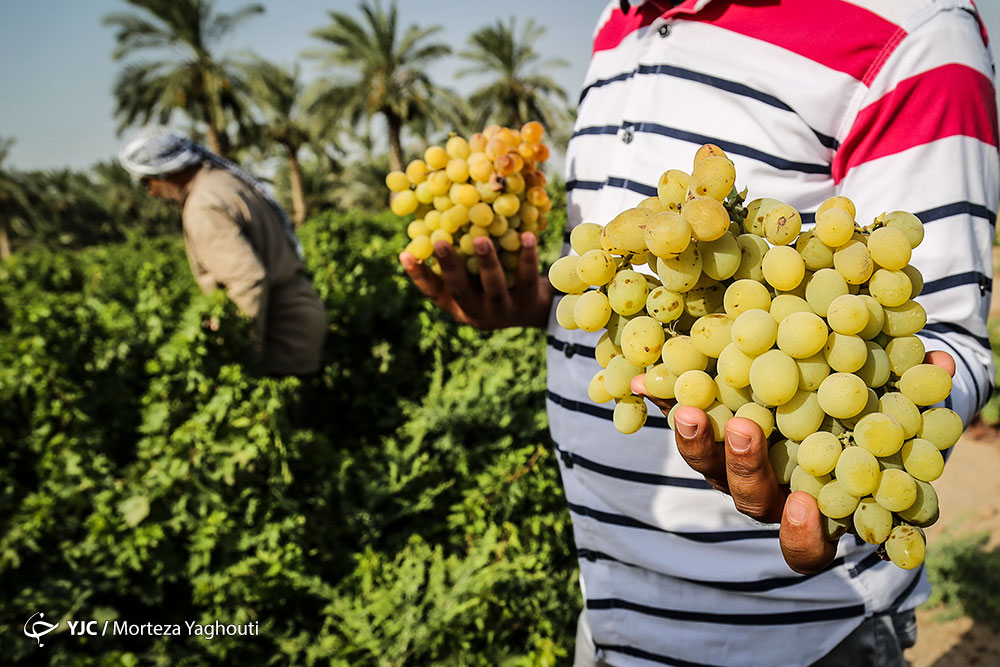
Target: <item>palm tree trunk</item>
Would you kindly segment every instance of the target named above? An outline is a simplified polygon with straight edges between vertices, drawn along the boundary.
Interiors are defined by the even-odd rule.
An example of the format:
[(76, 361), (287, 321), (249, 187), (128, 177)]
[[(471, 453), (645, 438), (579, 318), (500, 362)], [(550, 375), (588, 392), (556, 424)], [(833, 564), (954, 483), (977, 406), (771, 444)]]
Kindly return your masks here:
[(206, 119), (206, 142), (209, 150), (221, 156), (226, 156), (220, 141), (220, 137), (219, 133), (211, 119)]
[(300, 227), (306, 218), (307, 214), (307, 209), (302, 178), (301, 166), (297, 154), (297, 147), (293, 146), (291, 142), (287, 142), (285, 146), (288, 153), (289, 173), (293, 210), (293, 220), (296, 227)]
[(389, 140), (389, 149), (390, 169), (394, 171), (401, 171), (403, 168), (403, 161), (401, 145), (401, 133), (402, 121), (398, 116), (390, 111), (383, 111), (388, 124)]
[(9, 237), (7, 224), (5, 220), (0, 221), (0, 260), (6, 260), (10, 258), (12, 254)]

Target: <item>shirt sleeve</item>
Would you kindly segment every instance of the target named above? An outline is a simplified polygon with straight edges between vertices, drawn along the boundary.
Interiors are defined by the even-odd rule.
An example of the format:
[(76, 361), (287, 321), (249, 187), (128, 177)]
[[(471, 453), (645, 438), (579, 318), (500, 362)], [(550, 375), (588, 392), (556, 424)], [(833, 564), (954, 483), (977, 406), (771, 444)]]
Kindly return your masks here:
[(944, 10), (903, 31), (886, 48), (879, 68), (868, 73), (868, 85), (854, 106), (857, 112), (847, 118), (832, 168), (838, 192), (856, 202), (858, 223), (866, 226), (881, 212), (907, 209), (923, 221), (924, 240), (913, 252), (911, 263), (924, 277), (924, 289), (916, 300), (927, 310), (928, 323), (920, 335), (928, 350), (947, 350), (956, 360), (953, 392), (946, 402), (968, 424), (990, 396), (994, 372), (986, 325), (992, 288), (992, 248), (1000, 188), (1000, 163), (997, 146), (997, 110), (992, 61), (975, 16), (966, 10)]
[(255, 347), (259, 348), (264, 337), (264, 333), (267, 292), (266, 270), (256, 252), (243, 233), (234, 215), (223, 208), (206, 202), (185, 209), (184, 225), (190, 244), (190, 251), (193, 256), (244, 314), (254, 320), (253, 336)]

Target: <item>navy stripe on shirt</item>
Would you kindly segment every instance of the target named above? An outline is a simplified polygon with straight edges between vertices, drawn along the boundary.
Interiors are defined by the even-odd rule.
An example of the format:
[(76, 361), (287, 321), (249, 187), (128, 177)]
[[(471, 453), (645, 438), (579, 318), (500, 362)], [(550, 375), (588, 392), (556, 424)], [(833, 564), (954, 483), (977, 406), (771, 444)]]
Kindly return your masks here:
[(721, 531), (698, 532), (684, 531), (672, 531), (646, 523), (631, 517), (595, 509), (572, 503), (567, 503), (571, 513), (590, 518), (601, 523), (654, 531), (671, 535), (699, 543), (717, 543), (757, 539), (777, 539), (779, 534), (778, 529), (752, 529)]
[(583, 469), (617, 479), (644, 484), (704, 490), (714, 490), (704, 479), (671, 476), (637, 471), (614, 467), (596, 462), (564, 449), (553, 441), (556, 450), (567, 467), (578, 466)]
[[(547, 398), (564, 409), (574, 412), (579, 412), (610, 421), (612, 421), (614, 410), (611, 408), (605, 408), (591, 402), (586, 402), (578, 401), (561, 396), (550, 390), (547, 390)], [(669, 429), (669, 425), (666, 417), (659, 417), (649, 414), (644, 427), (665, 429)]]
[[(792, 113), (796, 113), (789, 105), (772, 95), (735, 81), (705, 74), (697, 71), (666, 64), (641, 65), (635, 70), (596, 81), (586, 86), (581, 93), (579, 100), (581, 104), (590, 91), (613, 83), (625, 81), (637, 75), (660, 75), (669, 76), (701, 84), (736, 95), (753, 99), (778, 109)], [(835, 138), (810, 128), (822, 146), (835, 150), (839, 145)]]
[(766, 613), (719, 613), (688, 611), (655, 607), (616, 598), (604, 598), (602, 599), (588, 599), (586, 605), (587, 610), (622, 609), (657, 617), (692, 622), (748, 626), (792, 625), (865, 616), (865, 608), (863, 604), (821, 609)]
[[(753, 581), (719, 581), (697, 580), (660, 574), (660, 576), (695, 585), (721, 590), (740, 592), (762, 592), (794, 586), (834, 568), (840, 567), (844, 562), (843, 557), (835, 559), (823, 572), (806, 575), (798, 575), (783, 577), (777, 577)], [(628, 567), (645, 568), (621, 560), (603, 552), (580, 547), (577, 551), (578, 558), (593, 562), (598, 561), (610, 561)]]

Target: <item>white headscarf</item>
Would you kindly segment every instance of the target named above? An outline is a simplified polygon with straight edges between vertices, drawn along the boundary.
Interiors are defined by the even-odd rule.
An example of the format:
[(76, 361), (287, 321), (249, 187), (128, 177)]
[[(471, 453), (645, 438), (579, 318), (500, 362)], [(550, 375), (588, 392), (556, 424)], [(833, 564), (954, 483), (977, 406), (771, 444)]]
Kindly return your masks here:
[(179, 172), (186, 168), (206, 162), (231, 174), (252, 188), (271, 205), (282, 221), (287, 238), (298, 256), (303, 257), (302, 248), (291, 222), (280, 205), (265, 189), (262, 184), (234, 163), (216, 154), (185, 136), (164, 127), (153, 126), (145, 128), (119, 152), (119, 160), (124, 169), (137, 179), (145, 177), (160, 178)]

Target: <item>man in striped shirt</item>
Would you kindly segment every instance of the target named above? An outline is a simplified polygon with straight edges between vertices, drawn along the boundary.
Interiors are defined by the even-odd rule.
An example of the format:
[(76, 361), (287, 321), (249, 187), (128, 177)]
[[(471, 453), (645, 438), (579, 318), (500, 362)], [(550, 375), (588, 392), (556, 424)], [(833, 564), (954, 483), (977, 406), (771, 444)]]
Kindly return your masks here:
[[(926, 279), (920, 300), (929, 316), (921, 335), (926, 348), (954, 367), (954, 387), (947, 404), (969, 422), (988, 397), (993, 369), (985, 325), (992, 282), (991, 250), (1000, 184), (994, 75), (983, 28), (969, 0), (709, 0), (614, 2), (603, 10), (566, 160), (569, 225), (606, 221), (655, 192), (657, 179), (666, 168), (687, 168), (701, 143), (718, 144), (735, 163), (739, 188), (749, 187), (751, 196), (777, 197), (799, 209), (807, 228), (819, 203), (838, 193), (853, 199), (862, 225), (886, 210), (910, 209), (924, 222), (925, 237), (910, 261)], [(722, 466), (697, 467), (717, 486), (728, 484), (735, 497), (719, 492), (684, 460), (700, 442), (688, 429), (706, 426), (701, 415), (689, 412), (676, 437), (659, 415), (634, 435), (620, 436), (611, 423), (611, 410), (588, 400), (587, 385), (599, 367), (592, 354), (598, 335), (558, 328), (546, 282), (538, 279), (534, 238), (526, 233), (517, 286), (509, 293), (489, 241), (478, 239), (482, 286), (470, 284), (454, 254), (444, 243), (435, 249), (444, 273), (441, 281), (404, 254), (400, 259), (422, 290), (459, 320), (484, 328), (549, 322), (549, 418), (574, 527), (585, 607), (577, 649), (578, 665), (901, 665), (906, 633), (900, 627), (930, 592), (923, 569), (901, 570), (849, 535), (830, 547), (821, 540), (816, 502), (795, 493), (786, 504), (765, 478), (766, 450), (761, 433), (737, 419), (730, 424)]]

